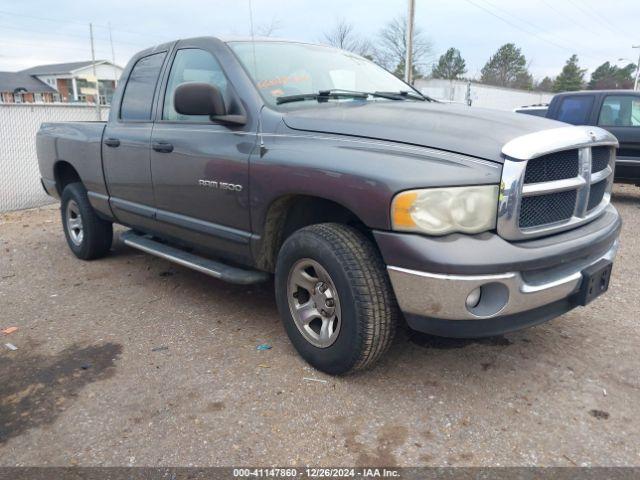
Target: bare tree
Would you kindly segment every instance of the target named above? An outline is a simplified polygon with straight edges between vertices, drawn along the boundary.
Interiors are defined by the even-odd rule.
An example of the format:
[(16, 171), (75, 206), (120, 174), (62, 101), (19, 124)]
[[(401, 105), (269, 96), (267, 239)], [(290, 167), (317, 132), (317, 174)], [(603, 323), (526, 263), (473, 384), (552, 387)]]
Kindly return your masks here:
[(337, 19), (336, 23), (332, 29), (324, 32), (322, 42), (340, 49), (346, 50), (371, 59), (374, 57), (374, 48), (370, 41), (361, 38), (355, 31), (355, 26), (344, 19)]
[[(404, 76), (404, 67), (406, 55), (406, 43), (407, 21), (405, 16), (401, 15), (388, 22), (379, 34), (379, 48), (377, 52), (376, 61), (401, 78)], [(423, 31), (416, 25), (413, 30), (413, 51), (412, 53), (414, 73), (414, 78), (419, 78), (421, 75), (419, 65), (425, 65), (428, 58), (432, 52), (432, 44), (426, 37)]]
[(283, 28), (282, 22), (276, 17), (272, 17), (269, 23), (258, 25), (255, 31), (258, 36), (266, 37), (270, 37), (274, 35), (277, 31)]

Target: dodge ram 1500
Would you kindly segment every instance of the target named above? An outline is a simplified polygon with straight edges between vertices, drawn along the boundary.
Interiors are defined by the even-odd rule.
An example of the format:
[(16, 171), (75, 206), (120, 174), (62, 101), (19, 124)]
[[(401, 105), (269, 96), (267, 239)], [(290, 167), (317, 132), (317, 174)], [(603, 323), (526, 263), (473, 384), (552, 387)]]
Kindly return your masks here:
[(622, 222), (610, 201), (617, 141), (609, 132), (594, 126), (579, 127), (541, 118), (435, 102), (371, 62), (352, 53), (318, 45), (263, 39), (223, 40), (207, 36), (166, 43), (138, 53), (127, 65), (112, 102), (108, 122), (43, 123), (36, 139), (43, 189), (61, 200), (61, 218), (68, 245), (77, 257), (87, 260), (107, 255), (112, 242), (114, 222), (130, 228), (120, 236), (125, 244), (227, 281), (246, 284), (274, 278), (276, 301), (287, 333), (298, 352), (314, 367), (332, 374), (341, 374), (373, 365), (391, 344), (398, 321), (404, 317), (411, 328), (436, 335), (460, 337), (489, 336), (537, 324), (584, 305), (607, 289)]

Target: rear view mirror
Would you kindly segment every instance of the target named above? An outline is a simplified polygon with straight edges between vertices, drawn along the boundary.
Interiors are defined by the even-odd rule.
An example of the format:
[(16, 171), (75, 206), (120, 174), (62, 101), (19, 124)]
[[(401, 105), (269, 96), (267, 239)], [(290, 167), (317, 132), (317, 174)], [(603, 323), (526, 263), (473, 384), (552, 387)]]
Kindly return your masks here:
[(186, 115), (197, 115), (220, 116), (226, 115), (226, 107), (221, 93), (217, 87), (207, 83), (191, 82), (181, 84), (177, 87), (174, 93), (174, 108), (179, 114)]

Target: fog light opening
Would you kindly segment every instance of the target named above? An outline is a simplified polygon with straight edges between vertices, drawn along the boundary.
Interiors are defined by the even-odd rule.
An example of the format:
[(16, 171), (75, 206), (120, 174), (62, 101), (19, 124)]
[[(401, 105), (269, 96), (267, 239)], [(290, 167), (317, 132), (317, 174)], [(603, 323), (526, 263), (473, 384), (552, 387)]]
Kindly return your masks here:
[(508, 302), (509, 298), (509, 291), (507, 286), (498, 282), (492, 282), (483, 285), (472, 290), (468, 295), (465, 301), (465, 305), (468, 311), (475, 316), (484, 318), (494, 316), (504, 309)]
[(482, 290), (481, 286), (471, 291), (467, 297), (465, 302), (467, 309), (472, 309), (476, 307), (479, 303), (481, 298)]

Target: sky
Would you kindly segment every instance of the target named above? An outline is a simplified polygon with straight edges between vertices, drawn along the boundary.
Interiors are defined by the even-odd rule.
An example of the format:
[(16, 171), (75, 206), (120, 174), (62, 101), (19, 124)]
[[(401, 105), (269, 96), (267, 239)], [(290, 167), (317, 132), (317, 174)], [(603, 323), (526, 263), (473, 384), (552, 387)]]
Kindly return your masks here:
[[(101, 2), (61, 0), (0, 0), (0, 70), (15, 71), (39, 64), (91, 60), (88, 22), (94, 23), (96, 58), (112, 60), (108, 26), (111, 25), (116, 63), (123, 66), (136, 51), (164, 41), (203, 35), (247, 35), (251, 32), (250, 5), (253, 15), (254, 31), (258, 32), (270, 26), (277, 27), (273, 35), (283, 38), (316, 42), (341, 19), (353, 24), (358, 35), (375, 43), (378, 32), (391, 18), (406, 13), (408, 0), (179, 0), (113, 0)], [(637, 60), (640, 49), (632, 50), (631, 45), (640, 45), (640, 0), (448, 0), (416, 0), (416, 24), (432, 44), (431, 64), (450, 47), (458, 48), (467, 63), (468, 77), (477, 78), (487, 59), (503, 44), (513, 42), (523, 50), (535, 79), (557, 75), (573, 52), (579, 56), (581, 66), (591, 71), (606, 60), (622, 66)]]

